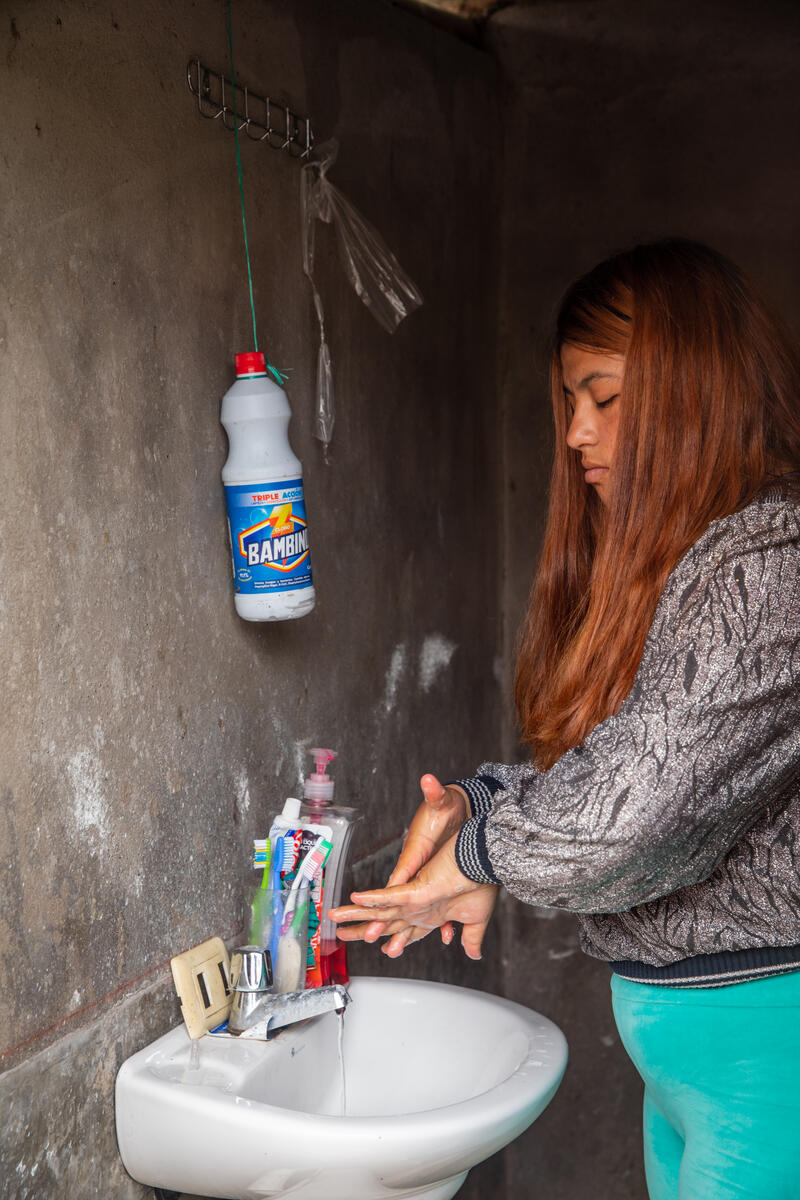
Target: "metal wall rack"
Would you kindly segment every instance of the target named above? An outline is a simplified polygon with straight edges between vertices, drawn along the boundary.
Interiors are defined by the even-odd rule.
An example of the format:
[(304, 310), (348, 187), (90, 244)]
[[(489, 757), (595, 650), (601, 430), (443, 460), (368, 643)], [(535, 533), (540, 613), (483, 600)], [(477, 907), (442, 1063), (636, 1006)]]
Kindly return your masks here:
[(252, 140), (266, 143), (275, 149), (287, 151), (292, 157), (307, 159), (313, 147), (313, 135), (309, 118), (298, 116), (288, 107), (254, 93), (237, 83), (235, 87), (225, 76), (206, 67), (197, 59), (190, 59), (187, 68), (187, 81), (190, 92), (197, 98), (199, 112), (205, 119), (220, 120), (225, 128), (233, 133), (236, 126)]

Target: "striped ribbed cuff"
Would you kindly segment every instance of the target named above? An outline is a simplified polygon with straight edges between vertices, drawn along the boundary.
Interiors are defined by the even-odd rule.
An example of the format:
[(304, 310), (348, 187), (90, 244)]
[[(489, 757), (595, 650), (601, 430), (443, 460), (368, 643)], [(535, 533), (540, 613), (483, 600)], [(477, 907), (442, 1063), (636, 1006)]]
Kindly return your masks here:
[(502, 789), (502, 784), (491, 776), (487, 775), (481, 775), (465, 779), (448, 780), (443, 786), (456, 785), (463, 789), (467, 796), (472, 817), (479, 817), (489, 812), (492, 805), (492, 798), (495, 792)]
[(488, 854), (486, 840), (486, 832), (487, 814), (471, 818), (463, 824), (456, 839), (455, 848), (456, 863), (461, 873), (474, 882), (482, 883), (500, 884), (501, 882), (494, 872)]

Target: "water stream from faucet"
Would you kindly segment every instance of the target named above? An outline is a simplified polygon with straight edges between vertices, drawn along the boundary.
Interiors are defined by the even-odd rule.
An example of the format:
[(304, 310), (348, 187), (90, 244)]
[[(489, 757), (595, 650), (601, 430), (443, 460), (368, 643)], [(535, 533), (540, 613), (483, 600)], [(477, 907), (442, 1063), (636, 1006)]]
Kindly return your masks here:
[(347, 1112), (345, 1072), (345, 1067), (343, 1053), (343, 1043), (344, 1027), (345, 1009), (341, 1009), (337, 1014), (338, 1020), (338, 1052), (340, 1083), (340, 1115), (345, 1116)]

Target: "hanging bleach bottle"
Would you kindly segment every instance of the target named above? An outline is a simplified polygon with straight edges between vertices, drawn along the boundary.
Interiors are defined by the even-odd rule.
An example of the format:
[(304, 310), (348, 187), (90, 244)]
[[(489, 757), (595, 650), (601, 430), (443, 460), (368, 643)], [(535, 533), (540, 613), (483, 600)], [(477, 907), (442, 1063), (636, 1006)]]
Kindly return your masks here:
[(223, 471), (232, 557), (236, 612), (249, 621), (271, 621), (298, 618), (310, 612), (316, 602), (309, 557), (308, 533), (301, 465), (291, 448), (288, 437), (290, 407), (284, 390), (268, 376), (265, 357), (260, 351), (235, 355), (236, 381), (222, 400), (221, 422), (227, 432), (230, 450)]

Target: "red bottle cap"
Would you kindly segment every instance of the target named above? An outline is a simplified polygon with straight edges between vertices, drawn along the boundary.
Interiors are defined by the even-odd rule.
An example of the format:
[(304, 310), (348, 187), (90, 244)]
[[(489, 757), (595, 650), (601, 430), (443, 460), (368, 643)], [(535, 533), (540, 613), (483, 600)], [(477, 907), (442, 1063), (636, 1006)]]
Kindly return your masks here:
[(237, 377), (259, 374), (266, 374), (266, 362), (264, 352), (251, 352), (239, 353), (235, 355), (235, 368)]

